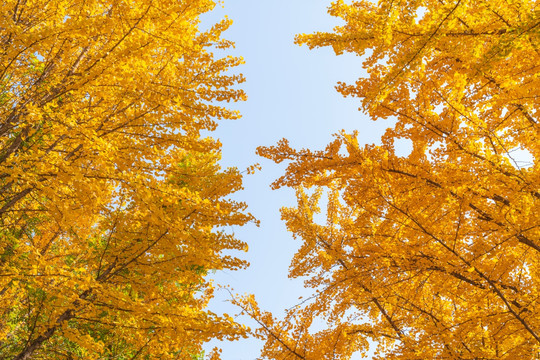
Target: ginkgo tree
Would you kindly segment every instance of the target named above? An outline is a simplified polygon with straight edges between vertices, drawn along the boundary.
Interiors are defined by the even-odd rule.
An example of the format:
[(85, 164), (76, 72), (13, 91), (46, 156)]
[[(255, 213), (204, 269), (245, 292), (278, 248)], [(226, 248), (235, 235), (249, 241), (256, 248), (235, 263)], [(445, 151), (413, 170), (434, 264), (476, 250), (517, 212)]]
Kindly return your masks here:
[[(297, 43), (313, 48), (331, 46), (337, 55), (347, 51), (361, 56), (368, 75), (349, 84), (339, 83), (336, 89), (345, 96), (358, 97), (361, 108), (373, 121), (393, 121), (378, 145), (359, 145), (356, 133), (340, 133), (324, 150), (293, 149), (285, 139), (274, 146), (258, 148), (259, 154), (276, 162), (289, 161), (285, 175), (274, 183), (275, 188), (286, 186), (297, 189), (298, 206), (281, 210), (288, 228), (303, 244), (291, 263), (290, 277), (306, 277), (306, 285), (314, 289), (314, 297), (288, 311), (284, 320), (278, 320), (258, 308), (251, 297), (236, 301), (261, 324), (261, 336), (267, 339), (262, 356), (271, 359), (348, 359), (356, 353), (366, 355), (372, 343), (375, 359), (536, 359), (540, 354), (540, 257), (540, 9), (537, 0), (381, 0), (377, 2), (367, 1), (335, 1), (328, 12), (344, 21), (331, 32), (297, 36)], [(405, 139), (412, 143), (412, 151), (406, 156), (396, 154), (396, 142)]]
[(205, 276), (210, 270), (243, 268), (245, 262), (222, 251), (247, 249), (245, 244), (223, 229), (254, 220), (243, 204), (228, 199), (228, 195), (241, 188), (241, 174), (235, 169), (220, 169), (220, 142), (202, 134), (215, 129), (218, 120), (239, 118), (239, 113), (218, 103), (245, 100), (245, 94), (237, 86), (244, 78), (229, 71), (243, 60), (232, 56), (215, 57), (213, 51), (234, 45), (220, 37), (230, 24), (227, 18), (205, 31), (199, 28), (200, 16), (216, 6), (213, 0), (6, 0), (0, 6), (0, 359), (191, 359), (201, 353), (203, 343), (214, 338), (234, 339), (245, 335), (245, 328), (227, 316), (219, 316), (206, 309), (214, 287)]

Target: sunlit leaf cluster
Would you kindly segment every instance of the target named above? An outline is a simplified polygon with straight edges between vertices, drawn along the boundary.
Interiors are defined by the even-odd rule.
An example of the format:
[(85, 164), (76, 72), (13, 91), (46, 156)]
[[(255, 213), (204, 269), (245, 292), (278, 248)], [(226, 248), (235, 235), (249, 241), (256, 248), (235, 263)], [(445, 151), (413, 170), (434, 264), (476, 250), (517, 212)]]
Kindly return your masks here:
[[(344, 21), (332, 32), (297, 36), (297, 42), (312, 48), (331, 46), (338, 55), (346, 51), (360, 55), (368, 75), (351, 83), (338, 83), (338, 92), (359, 99), (360, 110), (374, 120), (391, 122), (379, 146), (358, 144), (357, 133), (340, 133), (323, 151), (293, 149), (285, 139), (275, 146), (259, 148), (259, 154), (276, 162), (289, 161), (286, 174), (275, 182), (274, 187), (288, 186), (297, 189), (298, 206), (281, 210), (288, 229), (303, 242), (291, 265), (290, 277), (305, 277), (307, 286), (314, 288), (314, 297), (289, 311), (282, 322), (259, 310), (250, 298), (240, 303), (246, 312), (257, 318), (267, 339), (263, 355), (271, 359), (349, 359), (353, 352), (366, 354), (371, 341), (378, 359), (533, 359), (540, 355), (540, 157), (540, 95), (540, 9), (537, 1), (382, 0), (377, 3), (369, 1), (334, 2), (328, 12)], [(413, 145), (407, 156), (399, 156), (395, 147), (405, 139)]]
[(230, 318), (216, 315), (205, 309), (214, 289), (206, 276), (209, 271), (244, 268), (243, 260), (221, 253), (225, 250), (246, 250), (246, 244), (224, 230), (230, 225), (241, 225), (253, 220), (243, 204), (229, 200), (227, 196), (241, 188), (241, 174), (235, 169), (220, 169), (220, 143), (204, 134), (215, 129), (217, 120), (238, 118), (240, 114), (219, 104), (246, 99), (243, 91), (236, 86), (245, 79), (229, 70), (243, 62), (239, 57), (215, 57), (213, 51), (233, 46), (220, 35), (231, 23), (225, 20), (204, 31), (199, 28), (200, 16), (216, 6), (213, 0), (108, 1), (94, 0), (6, 0), (0, 4), (0, 359), (191, 359), (201, 352), (201, 345), (212, 338), (239, 338), (246, 330)]

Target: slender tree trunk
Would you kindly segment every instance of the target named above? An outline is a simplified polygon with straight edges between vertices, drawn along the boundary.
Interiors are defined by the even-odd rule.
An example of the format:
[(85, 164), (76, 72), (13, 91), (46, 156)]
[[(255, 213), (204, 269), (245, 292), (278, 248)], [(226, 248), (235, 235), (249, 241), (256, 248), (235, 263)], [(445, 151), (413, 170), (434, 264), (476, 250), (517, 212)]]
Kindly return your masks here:
[(16, 356), (12, 360), (24, 360), (29, 359), (36, 350), (41, 347), (42, 344), (53, 336), (57, 328), (64, 322), (69, 320), (74, 317), (74, 310), (70, 309), (64, 312), (56, 321), (56, 325), (49, 328), (42, 334), (35, 339), (28, 343), (26, 347)]

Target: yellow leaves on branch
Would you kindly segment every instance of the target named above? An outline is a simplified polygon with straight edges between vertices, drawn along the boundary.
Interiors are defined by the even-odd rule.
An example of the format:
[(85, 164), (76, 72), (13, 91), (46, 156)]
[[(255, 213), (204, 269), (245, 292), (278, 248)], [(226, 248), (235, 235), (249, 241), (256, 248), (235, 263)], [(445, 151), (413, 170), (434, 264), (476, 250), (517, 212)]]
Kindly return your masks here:
[[(391, 119), (397, 121), (383, 136), (381, 146), (360, 146), (354, 134), (340, 133), (324, 151), (294, 150), (284, 139), (275, 146), (259, 148), (259, 154), (276, 162), (289, 161), (286, 173), (274, 183), (274, 187), (289, 186), (298, 190), (298, 206), (281, 211), (289, 230), (304, 243), (291, 264), (291, 277), (307, 276), (306, 284), (315, 289), (314, 298), (288, 311), (284, 323), (277, 324), (254, 312), (268, 338), (263, 355), (272, 359), (290, 358), (307, 359), (350, 359), (351, 351), (366, 352), (366, 340), (376, 341), (376, 359), (531, 359), (538, 356), (540, 345), (540, 217), (539, 120), (540, 18), (535, 1), (415, 1), (380, 1), (376, 4), (370, 1), (334, 2), (328, 12), (344, 21), (334, 32), (297, 36), (297, 42), (312, 47), (332, 46), (338, 55), (346, 51), (362, 55), (368, 77), (337, 86), (342, 95), (358, 97), (364, 111), (373, 119)], [(409, 139), (414, 147), (409, 155), (399, 157), (395, 149), (398, 139)], [(319, 202), (326, 202), (326, 223), (318, 223)], [(316, 317), (321, 325), (310, 327)]]
[(225, 198), (242, 187), (238, 170), (219, 168), (220, 142), (200, 136), (202, 130), (214, 130), (217, 120), (239, 118), (238, 112), (221, 106), (219, 102), (245, 100), (245, 93), (235, 86), (243, 81), (243, 76), (229, 71), (244, 61), (234, 57), (214, 58), (213, 49), (228, 49), (233, 43), (220, 38), (231, 22), (226, 19), (207, 30), (198, 29), (199, 16), (215, 7), (212, 0), (166, 1), (40, 1), (5, 1), (0, 4), (0, 234), (0, 357), (18, 359), (76, 359), (132, 358), (189, 359), (201, 352), (201, 344), (215, 337), (234, 338), (246, 334), (242, 326), (204, 310), (212, 293), (212, 285), (204, 278), (209, 270), (244, 268), (243, 260), (220, 254), (224, 250), (244, 250), (246, 245), (221, 229), (228, 225), (242, 225), (253, 219), (242, 204)]

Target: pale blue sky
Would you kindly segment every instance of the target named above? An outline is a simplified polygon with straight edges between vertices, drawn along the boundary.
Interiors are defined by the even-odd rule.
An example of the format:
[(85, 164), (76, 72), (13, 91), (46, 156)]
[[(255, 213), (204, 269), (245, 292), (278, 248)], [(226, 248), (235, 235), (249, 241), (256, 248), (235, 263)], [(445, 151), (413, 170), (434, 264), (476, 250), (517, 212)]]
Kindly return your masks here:
[[(250, 211), (261, 221), (260, 227), (250, 226), (234, 229), (235, 234), (249, 244), (249, 252), (243, 256), (251, 263), (250, 269), (240, 272), (221, 272), (215, 275), (217, 282), (231, 285), (237, 293), (254, 293), (262, 309), (272, 311), (276, 317), (282, 317), (284, 310), (298, 303), (298, 296), (309, 296), (312, 291), (303, 289), (303, 281), (287, 279), (289, 262), (299, 245), (299, 240), (293, 240), (280, 219), (279, 207), (295, 204), (294, 192), (287, 189), (272, 191), (268, 185), (284, 172), (284, 164), (277, 165), (255, 155), (255, 148), (261, 145), (272, 145), (282, 138), (287, 138), (294, 147), (324, 148), (335, 133), (343, 129), (347, 131), (359, 130), (359, 140), (368, 143), (377, 142), (388, 123), (375, 123), (358, 111), (358, 99), (344, 98), (333, 89), (338, 80), (352, 82), (363, 74), (361, 59), (351, 54), (337, 56), (328, 48), (310, 51), (293, 43), (295, 34), (332, 29), (339, 21), (325, 13), (331, 0), (224, 0), (224, 8), (218, 7), (204, 19), (205, 23), (228, 16), (235, 22), (224, 36), (237, 44), (233, 54), (244, 57), (246, 63), (239, 70), (248, 79), (244, 86), (249, 101), (235, 106), (244, 114), (241, 120), (222, 123), (212, 136), (220, 138), (223, 144), (223, 165), (244, 169), (251, 164), (260, 163), (263, 170), (245, 178), (244, 190), (233, 197), (247, 203)], [(258, 358), (261, 343), (253, 339), (221, 344), (223, 360), (252, 360)], [(229, 294), (219, 293), (211, 305), (213, 311), (232, 314), (239, 311), (224, 303)], [(248, 323), (248, 319), (239, 319)]]

